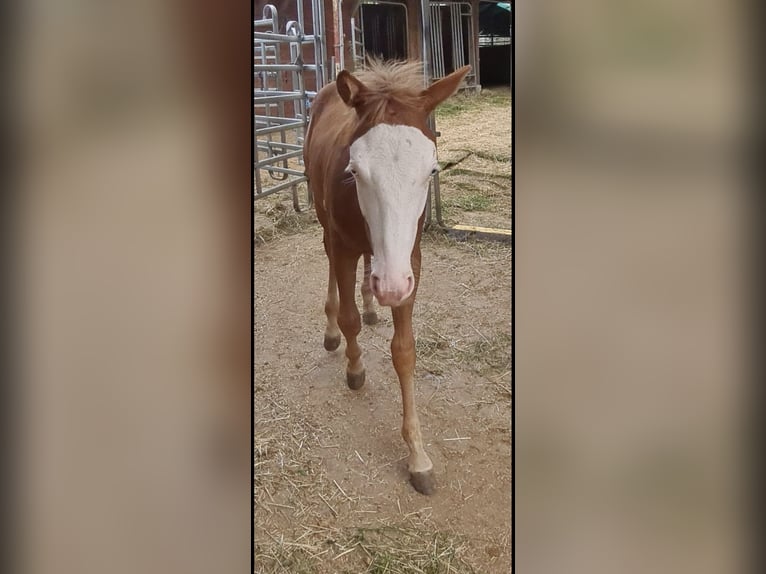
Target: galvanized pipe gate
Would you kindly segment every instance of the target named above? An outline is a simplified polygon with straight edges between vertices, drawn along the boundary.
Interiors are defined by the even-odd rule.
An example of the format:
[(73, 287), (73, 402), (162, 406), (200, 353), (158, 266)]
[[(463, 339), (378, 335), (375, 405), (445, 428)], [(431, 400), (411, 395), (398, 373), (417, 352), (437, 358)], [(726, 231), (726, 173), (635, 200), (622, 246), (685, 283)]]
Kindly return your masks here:
[[(254, 92), (253, 96), (254, 114), (254, 142), (255, 156), (254, 171), (256, 200), (286, 189), (291, 189), (294, 208), (300, 212), (305, 206), (301, 206), (298, 184), (307, 182), (302, 167), (302, 148), (306, 133), (311, 102), (326, 81), (328, 72), (324, 31), (324, 13), (321, 0), (311, 0), (312, 34), (306, 34), (304, 8), (302, 0), (296, 0), (296, 20), (287, 21), (283, 28), (275, 5), (265, 4), (261, 18), (254, 21)], [(306, 86), (305, 71), (313, 71), (313, 86)], [(306, 206), (311, 206), (311, 195), (307, 194)], [(313, 55), (313, 63), (306, 63), (307, 56)], [(284, 77), (284, 72), (289, 72), (289, 78)]]
[[(474, 16), (472, 7), (469, 2), (454, 0), (430, 0), (428, 4), (430, 9), (428, 16), (430, 27), (428, 37), (430, 41), (430, 48), (429, 53), (432, 61), (431, 78), (435, 80), (448, 75), (447, 63), (451, 64), (449, 70), (455, 70), (467, 64), (471, 65), (472, 69), (465, 78), (466, 86), (476, 87), (476, 52), (473, 40)], [(447, 62), (447, 54), (445, 54), (445, 38), (449, 39), (449, 53), (451, 61)], [(446, 19), (442, 17), (446, 14), (450, 16)], [(448, 22), (445, 28), (442, 22)]]

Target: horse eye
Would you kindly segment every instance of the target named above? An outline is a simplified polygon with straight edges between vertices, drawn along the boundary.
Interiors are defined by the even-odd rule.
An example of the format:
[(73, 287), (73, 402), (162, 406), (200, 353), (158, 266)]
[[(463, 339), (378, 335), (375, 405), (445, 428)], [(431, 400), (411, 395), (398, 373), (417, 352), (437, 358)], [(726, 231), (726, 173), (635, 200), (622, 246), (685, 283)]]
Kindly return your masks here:
[(436, 168), (433, 168), (430, 174), (432, 176), (436, 175), (439, 171), (438, 167), (434, 167)]

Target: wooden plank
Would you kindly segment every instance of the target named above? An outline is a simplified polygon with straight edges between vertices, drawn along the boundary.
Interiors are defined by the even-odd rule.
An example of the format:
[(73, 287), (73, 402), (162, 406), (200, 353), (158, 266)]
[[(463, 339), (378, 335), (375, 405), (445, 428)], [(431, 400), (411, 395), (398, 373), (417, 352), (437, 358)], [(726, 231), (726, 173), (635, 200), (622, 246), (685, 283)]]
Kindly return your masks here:
[(481, 239), (505, 242), (510, 243), (512, 239), (512, 235), (511, 230), (505, 229), (491, 228), (475, 226), (461, 225), (457, 225), (446, 229), (447, 234), (459, 240), (477, 239)]
[(458, 225), (454, 225), (452, 229), (459, 231), (482, 233), (489, 234), (496, 234), (510, 237), (512, 235), (512, 231), (508, 229), (492, 228), (482, 227), (476, 226)]

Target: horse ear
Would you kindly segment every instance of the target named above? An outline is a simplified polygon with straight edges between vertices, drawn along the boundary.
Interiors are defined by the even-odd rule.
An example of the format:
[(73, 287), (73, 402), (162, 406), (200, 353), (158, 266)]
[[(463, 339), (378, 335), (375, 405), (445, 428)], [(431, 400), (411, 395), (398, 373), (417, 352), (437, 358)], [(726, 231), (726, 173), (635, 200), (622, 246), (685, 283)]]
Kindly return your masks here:
[(455, 71), (449, 75), (439, 80), (423, 91), (422, 96), (424, 97), (426, 110), (429, 113), (448, 98), (456, 92), (465, 75), (471, 70), (471, 66), (467, 65)]
[(336, 87), (339, 94), (342, 99), (348, 106), (353, 107), (358, 103), (358, 95), (366, 89), (364, 85), (348, 71), (342, 70), (338, 75), (336, 79)]

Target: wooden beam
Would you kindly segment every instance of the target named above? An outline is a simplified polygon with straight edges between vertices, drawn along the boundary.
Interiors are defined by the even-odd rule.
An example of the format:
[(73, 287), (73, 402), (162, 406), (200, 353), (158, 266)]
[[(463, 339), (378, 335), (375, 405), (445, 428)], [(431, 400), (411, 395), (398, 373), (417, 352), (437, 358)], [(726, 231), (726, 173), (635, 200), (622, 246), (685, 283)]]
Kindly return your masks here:
[(459, 225), (455, 225), (452, 227), (446, 228), (446, 232), (450, 235), (458, 239), (463, 240), (470, 238), (488, 239), (497, 241), (510, 242), (512, 238), (512, 231), (508, 229), (482, 227), (478, 226)]

